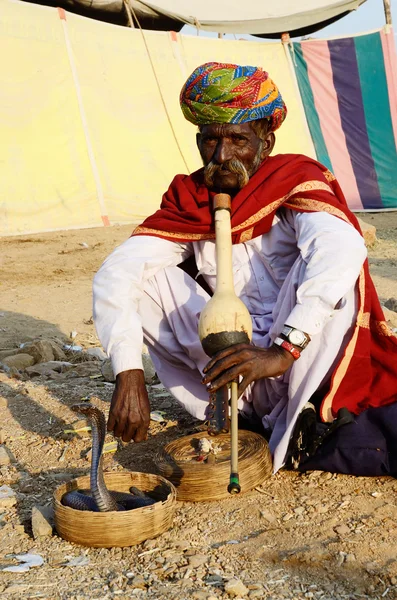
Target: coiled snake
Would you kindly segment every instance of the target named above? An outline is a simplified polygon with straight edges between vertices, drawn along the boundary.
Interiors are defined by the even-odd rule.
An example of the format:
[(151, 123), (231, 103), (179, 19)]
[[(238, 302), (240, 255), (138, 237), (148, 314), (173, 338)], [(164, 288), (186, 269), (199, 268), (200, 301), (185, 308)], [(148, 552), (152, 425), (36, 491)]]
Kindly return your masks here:
[(63, 505), (79, 510), (86, 510), (98, 512), (129, 510), (154, 504), (155, 500), (144, 494), (134, 486), (130, 488), (131, 493), (126, 493), (110, 491), (106, 487), (103, 474), (102, 461), (102, 454), (106, 432), (106, 423), (104, 413), (96, 407), (88, 402), (72, 405), (71, 409), (88, 417), (91, 423), (92, 435), (92, 456), (90, 474), (90, 489), (92, 496), (88, 495), (82, 491), (78, 490), (68, 492), (63, 496), (61, 501)]

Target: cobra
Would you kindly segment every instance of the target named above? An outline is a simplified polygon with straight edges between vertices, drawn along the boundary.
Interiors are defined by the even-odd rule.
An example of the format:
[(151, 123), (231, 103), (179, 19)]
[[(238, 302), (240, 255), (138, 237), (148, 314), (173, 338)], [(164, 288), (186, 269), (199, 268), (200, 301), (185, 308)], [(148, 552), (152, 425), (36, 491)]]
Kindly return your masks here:
[(106, 423), (104, 415), (100, 409), (87, 402), (72, 405), (71, 409), (84, 415), (90, 420), (92, 432), (92, 456), (90, 474), (90, 486), (91, 496), (79, 490), (68, 492), (63, 496), (61, 501), (63, 505), (79, 510), (86, 510), (98, 512), (103, 512), (129, 510), (151, 505), (155, 503), (154, 499), (147, 496), (138, 489), (134, 487), (129, 488), (132, 493), (126, 493), (110, 491), (106, 487), (103, 474), (102, 459), (102, 454), (106, 432)]

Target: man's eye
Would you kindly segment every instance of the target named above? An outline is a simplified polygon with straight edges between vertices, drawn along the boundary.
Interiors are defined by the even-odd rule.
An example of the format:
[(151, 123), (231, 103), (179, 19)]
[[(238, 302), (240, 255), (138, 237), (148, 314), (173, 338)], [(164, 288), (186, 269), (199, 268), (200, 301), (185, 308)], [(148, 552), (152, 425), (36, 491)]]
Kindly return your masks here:
[(242, 142), (246, 141), (246, 138), (242, 136), (237, 135), (233, 135), (233, 138), (232, 136), (233, 141)]
[(215, 143), (217, 142), (217, 138), (213, 137), (207, 137), (205, 138), (204, 139), (204, 143)]

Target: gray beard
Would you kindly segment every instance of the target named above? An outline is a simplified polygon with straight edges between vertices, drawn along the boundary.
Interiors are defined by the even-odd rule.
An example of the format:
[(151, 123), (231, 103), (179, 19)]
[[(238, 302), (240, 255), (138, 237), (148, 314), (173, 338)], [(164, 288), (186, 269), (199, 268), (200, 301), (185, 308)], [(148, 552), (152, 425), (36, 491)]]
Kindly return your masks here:
[(238, 183), (238, 188), (240, 189), (247, 185), (251, 176), (256, 172), (262, 162), (261, 158), (261, 154), (263, 147), (263, 143), (261, 142), (252, 164), (252, 168), (248, 171), (242, 162), (237, 159), (233, 159), (220, 165), (213, 161), (211, 161), (204, 167), (204, 182), (207, 187), (210, 188), (214, 187), (214, 179), (217, 172), (223, 169), (230, 171), (232, 173), (236, 174)]

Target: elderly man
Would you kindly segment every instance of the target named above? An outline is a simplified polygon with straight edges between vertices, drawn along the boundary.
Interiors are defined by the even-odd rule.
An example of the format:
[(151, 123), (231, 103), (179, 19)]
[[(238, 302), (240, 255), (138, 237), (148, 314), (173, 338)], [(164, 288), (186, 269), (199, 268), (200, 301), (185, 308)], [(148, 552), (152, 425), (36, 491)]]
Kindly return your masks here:
[[(241, 420), (259, 428), (267, 436), (274, 459), (274, 471), (287, 463), (306, 468), (319, 468), (369, 474), (383, 473), (391, 442), (377, 421), (390, 419), (385, 409), (395, 409), (397, 340), (386, 325), (368, 270), (365, 245), (356, 219), (349, 211), (340, 188), (332, 173), (316, 161), (301, 155), (272, 155), (276, 131), (288, 113), (279, 91), (266, 72), (256, 67), (209, 63), (196, 68), (185, 84), (179, 97), (184, 116), (199, 128), (196, 141), (205, 167), (189, 176), (177, 174), (163, 198), (160, 209), (135, 230), (132, 237), (115, 250), (101, 267), (94, 280), (94, 318), (100, 340), (112, 360), (116, 381), (107, 428), (125, 441), (145, 440), (149, 424), (150, 406), (141, 361), (142, 341), (147, 344), (160, 381), (191, 414), (204, 421), (208, 416), (208, 395), (239, 376), (239, 404)], [(200, 313), (215, 288), (216, 276), (214, 230), (211, 199), (220, 190), (232, 195), (231, 215), (235, 290), (252, 315), (253, 333), (252, 344), (239, 344), (219, 353), (209, 362), (198, 339), (197, 326)], [(353, 443), (362, 434), (372, 456), (361, 456)]]

